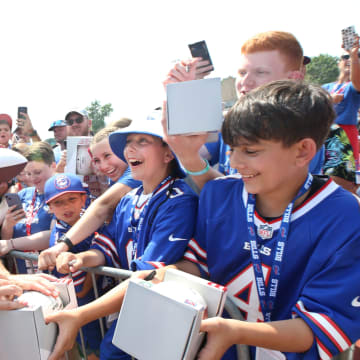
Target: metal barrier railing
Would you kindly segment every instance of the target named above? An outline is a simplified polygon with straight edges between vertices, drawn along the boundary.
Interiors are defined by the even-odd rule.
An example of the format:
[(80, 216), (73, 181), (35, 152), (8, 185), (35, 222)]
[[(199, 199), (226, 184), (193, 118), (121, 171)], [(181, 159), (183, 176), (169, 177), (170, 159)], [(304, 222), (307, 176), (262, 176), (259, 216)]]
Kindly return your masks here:
[[(132, 275), (132, 271), (104, 266), (99, 266), (97, 267), (85, 267), (80, 269), (82, 270), (91, 273), (92, 281), (95, 297), (95, 298), (99, 298), (99, 293), (96, 280), (95, 275), (102, 275), (112, 277), (119, 281), (126, 280)], [(337, 360), (360, 360), (360, 339), (354, 352), (354, 346), (343, 353), (339, 354), (332, 359)], [(239, 309), (230, 297), (227, 297), (225, 304), (225, 309), (232, 319), (240, 320), (244, 320), (244, 319)], [(37, 254), (12, 250), (8, 255), (15, 258), (31, 261), (33, 271), (35, 269), (34, 262), (37, 262), (38, 258)], [(251, 360), (249, 347), (245, 345), (236, 345), (237, 351), (237, 356), (238, 360)], [(87, 357), (86, 349), (81, 329), (80, 328), (81, 348), (86, 360)], [(104, 337), (105, 332), (104, 328), (103, 319), (99, 319), (102, 337)], [(14, 263), (18, 274), (18, 269), (15, 260)], [(66, 359), (68, 360), (68, 356), (66, 353)]]

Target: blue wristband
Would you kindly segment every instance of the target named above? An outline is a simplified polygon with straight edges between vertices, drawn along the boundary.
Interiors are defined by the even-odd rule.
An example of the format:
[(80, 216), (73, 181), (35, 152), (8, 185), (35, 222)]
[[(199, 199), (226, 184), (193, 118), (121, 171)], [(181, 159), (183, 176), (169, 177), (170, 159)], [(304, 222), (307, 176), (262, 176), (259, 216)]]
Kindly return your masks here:
[(210, 166), (208, 160), (204, 159), (202, 160), (204, 160), (206, 165), (205, 168), (200, 171), (194, 172), (188, 170), (184, 168), (185, 172), (190, 175), (193, 176), (199, 176), (204, 174), (208, 172), (210, 168)]

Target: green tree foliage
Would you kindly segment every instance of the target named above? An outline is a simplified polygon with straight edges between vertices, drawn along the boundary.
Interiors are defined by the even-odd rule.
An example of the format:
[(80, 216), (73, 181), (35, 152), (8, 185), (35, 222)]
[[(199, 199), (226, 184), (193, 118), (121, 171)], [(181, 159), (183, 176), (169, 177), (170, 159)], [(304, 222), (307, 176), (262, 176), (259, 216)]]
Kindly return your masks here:
[(105, 127), (105, 118), (109, 116), (113, 110), (112, 106), (110, 103), (103, 105), (100, 104), (100, 101), (96, 100), (92, 102), (90, 106), (86, 107), (87, 112), (88, 110), (89, 118), (92, 119), (92, 129), (94, 133), (98, 132), (101, 129)]
[(326, 83), (332, 82), (336, 80), (339, 74), (339, 72), (337, 64), (339, 60), (338, 58), (327, 54), (321, 54), (318, 56), (312, 57), (310, 63), (306, 67), (307, 72), (305, 78), (307, 81), (322, 85)]

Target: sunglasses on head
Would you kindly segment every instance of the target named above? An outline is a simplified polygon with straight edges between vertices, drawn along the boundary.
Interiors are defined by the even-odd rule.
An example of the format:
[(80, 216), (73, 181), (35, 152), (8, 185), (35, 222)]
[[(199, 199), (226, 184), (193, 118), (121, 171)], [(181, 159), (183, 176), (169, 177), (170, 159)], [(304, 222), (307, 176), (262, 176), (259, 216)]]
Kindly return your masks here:
[(78, 117), (74, 119), (70, 119), (66, 120), (67, 125), (71, 126), (75, 121), (78, 124), (82, 123), (84, 120), (85, 119), (81, 116), (79, 117)]
[[(343, 54), (345, 55), (341, 55), (341, 59), (344, 60), (348, 60), (350, 57), (350, 55), (348, 54)], [(360, 53), (358, 53), (358, 57), (360, 58)]]

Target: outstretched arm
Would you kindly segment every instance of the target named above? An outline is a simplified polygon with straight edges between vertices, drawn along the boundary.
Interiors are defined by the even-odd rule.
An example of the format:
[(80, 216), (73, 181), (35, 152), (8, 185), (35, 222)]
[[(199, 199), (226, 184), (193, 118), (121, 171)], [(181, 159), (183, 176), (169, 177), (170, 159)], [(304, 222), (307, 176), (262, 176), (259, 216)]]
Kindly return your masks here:
[(208, 333), (206, 346), (202, 349), (199, 355), (199, 360), (215, 360), (220, 359), (227, 349), (234, 344), (242, 344), (260, 347), (283, 352), (305, 352), (312, 346), (314, 339), (313, 333), (305, 321), (299, 318), (295, 319), (262, 323), (258, 323), (248, 322), (231, 319), (225, 319), (217, 317), (203, 320), (200, 330)]
[(360, 92), (360, 58), (358, 57), (359, 51), (359, 45), (360, 39), (358, 35), (357, 35), (353, 46), (350, 51), (350, 79), (355, 89), (359, 92)]
[[(87, 237), (94, 233), (107, 219), (111, 217), (117, 205), (123, 196), (128, 193), (131, 189), (129, 186), (119, 183), (117, 183), (112, 186), (103, 194), (91, 204), (82, 217), (71, 228), (66, 235), (71, 241), (75, 245), (79, 243)], [(39, 257), (39, 268), (43, 270), (48, 269), (53, 270), (55, 266), (57, 256), (61, 253), (68, 250), (68, 246), (64, 243), (59, 243), (52, 247), (43, 251)]]

